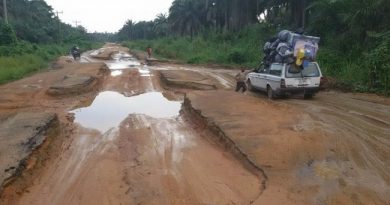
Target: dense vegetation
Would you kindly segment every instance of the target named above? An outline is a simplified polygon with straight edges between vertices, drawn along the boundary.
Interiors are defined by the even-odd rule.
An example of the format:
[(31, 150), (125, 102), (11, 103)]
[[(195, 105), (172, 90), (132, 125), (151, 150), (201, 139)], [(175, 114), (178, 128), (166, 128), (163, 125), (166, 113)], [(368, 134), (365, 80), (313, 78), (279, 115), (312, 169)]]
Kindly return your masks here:
[(243, 0), (174, 0), (168, 15), (159, 14), (154, 21), (138, 22), (128, 21), (116, 36), (118, 40), (127, 41), (127, 45), (141, 49), (151, 45), (154, 49), (156, 54), (166, 57), (179, 59), (191, 63), (209, 63), (236, 64), (250, 66), (255, 66), (261, 57), (261, 51), (264, 41), (274, 35), (279, 30), (286, 29), (295, 30), (303, 27), (308, 35), (321, 36), (320, 51), (318, 59), (325, 75), (335, 78), (342, 85), (362, 91), (377, 91), (389, 94), (390, 84), (390, 5), (387, 0)]
[(90, 40), (95, 39), (102, 39), (105, 34), (88, 34), (84, 28), (80, 26), (76, 28), (62, 22), (58, 18), (51, 7), (47, 5), (45, 1), (37, 0), (7, 0), (8, 16), (8, 23), (5, 21), (2, 1), (0, 7), (0, 83), (21, 78), (27, 74), (41, 69), (47, 67), (47, 63), (60, 55), (66, 54), (71, 46), (75, 44), (79, 45), (83, 49), (90, 49), (93, 44)]

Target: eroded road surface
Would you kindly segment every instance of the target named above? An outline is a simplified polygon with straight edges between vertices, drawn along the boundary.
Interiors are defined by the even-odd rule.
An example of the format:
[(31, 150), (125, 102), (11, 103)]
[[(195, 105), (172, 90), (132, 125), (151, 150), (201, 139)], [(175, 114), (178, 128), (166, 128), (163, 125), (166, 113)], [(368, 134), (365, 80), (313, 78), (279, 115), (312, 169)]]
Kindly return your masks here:
[(68, 108), (76, 125), (65, 147), (57, 147), (62, 150), (58, 158), (53, 160), (36, 177), (23, 193), (19, 193), (20, 197), (12, 197), (6, 202), (10, 204), (31, 204), (36, 205), (67, 204), (249, 204), (259, 196), (262, 190), (262, 176), (255, 171), (248, 169), (231, 154), (209, 140), (207, 135), (200, 132), (179, 113), (183, 97), (172, 92), (162, 90), (153, 69), (141, 64), (126, 52), (121, 52), (105, 62), (111, 71), (97, 95), (88, 105), (80, 105), (77, 109)]
[[(35, 205), (101, 204), (105, 205), (118, 204), (207, 204), (211, 205), (258, 204), (319, 204), (390, 204), (390, 102), (387, 98), (371, 95), (322, 92), (312, 100), (307, 101), (297, 98), (269, 101), (264, 94), (255, 92), (242, 94), (233, 93), (235, 71), (165, 63), (149, 66), (130, 55), (127, 49), (110, 43), (103, 48), (84, 55), (79, 63), (72, 63), (59, 69), (35, 75), (0, 87), (3, 94), (0, 98), (0, 123), (13, 118), (15, 112), (52, 112), (58, 116), (59, 128), (50, 132), (48, 138), (24, 165), (25, 171), (15, 180), (6, 186), (0, 199), (0, 204)], [(68, 85), (83, 79), (94, 79), (87, 90), (70, 89)], [(59, 95), (52, 96), (45, 90), (59, 84)], [(25, 101), (25, 96), (32, 100)]]

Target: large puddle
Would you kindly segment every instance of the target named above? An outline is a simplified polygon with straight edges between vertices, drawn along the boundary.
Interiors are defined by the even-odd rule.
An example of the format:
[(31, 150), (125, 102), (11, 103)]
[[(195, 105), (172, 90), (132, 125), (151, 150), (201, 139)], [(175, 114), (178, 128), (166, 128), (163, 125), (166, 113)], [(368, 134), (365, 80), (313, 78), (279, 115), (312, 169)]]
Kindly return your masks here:
[(143, 114), (155, 118), (171, 118), (179, 115), (179, 112), (181, 108), (181, 102), (174, 101), (170, 101), (163, 96), (161, 92), (153, 92), (142, 94), (137, 96), (127, 97), (119, 93), (110, 91), (106, 91), (99, 94), (95, 99), (91, 106), (74, 110), (70, 112), (75, 114), (75, 122), (78, 123), (84, 127), (95, 129), (103, 133), (107, 132), (112, 128), (116, 128), (125, 119), (131, 114)]
[(113, 55), (112, 58), (113, 60), (106, 62), (107, 65), (110, 70), (115, 71), (127, 69), (136, 67), (141, 65), (139, 61), (137, 60), (131, 55), (127, 53), (123, 52), (119, 52), (119, 53)]
[(116, 77), (122, 75), (124, 70), (126, 69), (137, 68), (139, 72), (141, 77), (149, 77), (151, 76), (150, 71), (147, 65), (141, 65), (141, 63), (131, 55), (125, 52), (120, 52), (118, 53), (113, 55), (112, 58), (113, 60), (106, 62), (106, 64), (111, 71), (111, 75), (112, 77)]

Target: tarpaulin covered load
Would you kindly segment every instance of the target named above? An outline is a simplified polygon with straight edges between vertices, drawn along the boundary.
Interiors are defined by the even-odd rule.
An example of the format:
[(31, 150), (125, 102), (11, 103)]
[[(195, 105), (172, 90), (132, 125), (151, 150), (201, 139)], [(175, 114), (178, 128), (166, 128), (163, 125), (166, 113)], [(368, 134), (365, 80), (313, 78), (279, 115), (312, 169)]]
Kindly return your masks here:
[(296, 57), (299, 50), (300, 49), (304, 49), (307, 54), (307, 56), (306, 57), (311, 59), (314, 60), (315, 60), (318, 50), (319, 46), (318, 46), (320, 39), (319, 37), (308, 36), (296, 34), (294, 33), (290, 33), (288, 40), (289, 45), (293, 48), (294, 52), (294, 56)]
[(287, 30), (283, 30), (278, 33), (277, 38), (271, 39), (265, 44), (263, 49), (265, 56), (263, 60), (265, 65), (267, 66), (274, 62), (281, 63), (286, 63), (290, 64), (296, 62), (300, 64), (305, 60), (308, 61), (314, 61), (316, 57), (318, 50), (318, 45), (320, 38), (318, 37), (308, 36), (291, 32)]

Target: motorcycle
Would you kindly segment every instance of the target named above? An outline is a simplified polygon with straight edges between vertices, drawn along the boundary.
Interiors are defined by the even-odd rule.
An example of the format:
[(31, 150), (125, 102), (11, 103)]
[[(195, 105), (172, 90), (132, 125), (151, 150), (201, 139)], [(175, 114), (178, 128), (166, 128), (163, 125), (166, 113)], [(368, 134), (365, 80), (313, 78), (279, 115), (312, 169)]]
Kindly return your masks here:
[(81, 55), (80, 50), (78, 49), (72, 49), (71, 53), (74, 59), (75, 60), (80, 59)]

